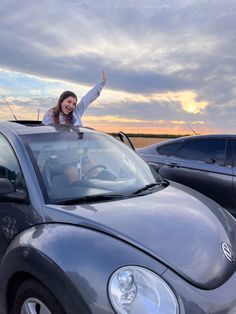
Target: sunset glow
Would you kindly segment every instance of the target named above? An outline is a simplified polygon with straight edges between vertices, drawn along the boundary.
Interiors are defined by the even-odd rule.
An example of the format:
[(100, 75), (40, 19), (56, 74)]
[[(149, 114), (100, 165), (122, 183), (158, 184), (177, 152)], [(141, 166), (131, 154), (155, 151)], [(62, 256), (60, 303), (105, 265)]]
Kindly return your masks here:
[(163, 1), (128, 0), (124, 2), (116, 0), (112, 1), (103, 0), (93, 3), (89, 0), (67, 0), (63, 2), (43, 0), (39, 3), (13, 0), (2, 4), (0, 15), (0, 121), (13, 119), (12, 109), (17, 119), (41, 119), (46, 111), (55, 106), (61, 93), (66, 90), (74, 91), (80, 100), (101, 78), (102, 69), (107, 73), (107, 82), (100, 96), (87, 108), (82, 119), (85, 125), (109, 132), (123, 131), (133, 133), (176, 133), (181, 134), (192, 133), (194, 129), (198, 133), (234, 133), (236, 112), (235, 59), (232, 53), (235, 49), (236, 21), (236, 2), (232, 0), (225, 2), (218, 0), (213, 2), (188, 0), (178, 1), (167, 0)]

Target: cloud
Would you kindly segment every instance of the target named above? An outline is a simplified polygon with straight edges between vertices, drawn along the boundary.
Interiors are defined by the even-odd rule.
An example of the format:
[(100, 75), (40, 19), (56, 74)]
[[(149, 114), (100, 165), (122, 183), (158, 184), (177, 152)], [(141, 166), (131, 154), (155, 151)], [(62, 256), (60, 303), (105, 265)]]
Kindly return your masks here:
[(185, 121), (189, 123), (196, 121), (202, 121), (212, 129), (220, 127), (224, 130), (235, 130), (235, 111), (236, 61), (234, 53), (236, 49), (236, 4), (234, 0), (195, 1), (185, 0), (180, 1), (170, 0), (150, 1), (142, 0), (96, 0), (67, 0), (60, 2), (55, 0), (35, 2), (28, 0), (3, 0), (1, 4), (0, 21), (0, 83), (1, 93), (11, 98), (12, 102), (21, 108), (39, 108), (42, 113), (55, 104), (57, 98), (64, 89), (79, 90), (79, 98), (99, 80), (101, 70), (105, 69), (108, 75), (108, 82), (101, 96), (85, 114), (95, 116), (131, 117), (138, 120), (147, 120), (151, 119), (169, 121)]

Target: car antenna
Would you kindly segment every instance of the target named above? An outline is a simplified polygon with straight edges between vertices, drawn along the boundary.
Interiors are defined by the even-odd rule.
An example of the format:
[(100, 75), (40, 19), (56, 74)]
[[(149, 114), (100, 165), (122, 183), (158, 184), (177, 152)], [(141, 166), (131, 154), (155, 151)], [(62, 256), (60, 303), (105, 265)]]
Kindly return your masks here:
[(5, 101), (7, 105), (15, 120), (17, 121), (17, 118), (14, 113), (13, 110), (12, 110), (10, 105), (7, 101), (4, 95), (1, 95), (4, 100)]
[(196, 133), (192, 127), (188, 124), (186, 124), (191, 131), (196, 135), (198, 135), (198, 133)]

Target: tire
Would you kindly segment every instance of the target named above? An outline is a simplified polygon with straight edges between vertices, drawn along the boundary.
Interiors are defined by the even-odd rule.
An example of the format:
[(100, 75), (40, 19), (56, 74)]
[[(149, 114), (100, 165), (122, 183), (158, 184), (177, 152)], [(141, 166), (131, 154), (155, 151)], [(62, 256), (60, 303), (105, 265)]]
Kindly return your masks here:
[(16, 293), (15, 299), (14, 299), (12, 311), (9, 313), (14, 314), (43, 314), (41, 313), (50, 314), (65, 314), (65, 313), (61, 306), (47, 288), (45, 288), (42, 284), (37, 281), (32, 279), (33, 280), (28, 280), (22, 283), (19, 287)]

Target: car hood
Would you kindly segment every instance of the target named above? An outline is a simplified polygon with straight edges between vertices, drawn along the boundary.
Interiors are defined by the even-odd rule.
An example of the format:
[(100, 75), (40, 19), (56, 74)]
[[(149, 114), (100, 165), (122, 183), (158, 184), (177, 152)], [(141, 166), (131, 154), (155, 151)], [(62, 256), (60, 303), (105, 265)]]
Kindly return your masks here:
[(86, 226), (116, 236), (145, 251), (160, 261), (196, 286), (206, 289), (211, 289), (217, 287), (230, 277), (235, 270), (235, 262), (230, 262), (223, 253), (222, 244), (226, 243), (231, 247), (234, 253), (236, 246), (236, 225), (233, 218), (217, 204), (201, 194), (177, 183), (172, 182), (168, 187), (154, 193), (138, 197), (114, 201), (84, 205), (47, 205), (44, 210), (48, 222), (68, 223)]

